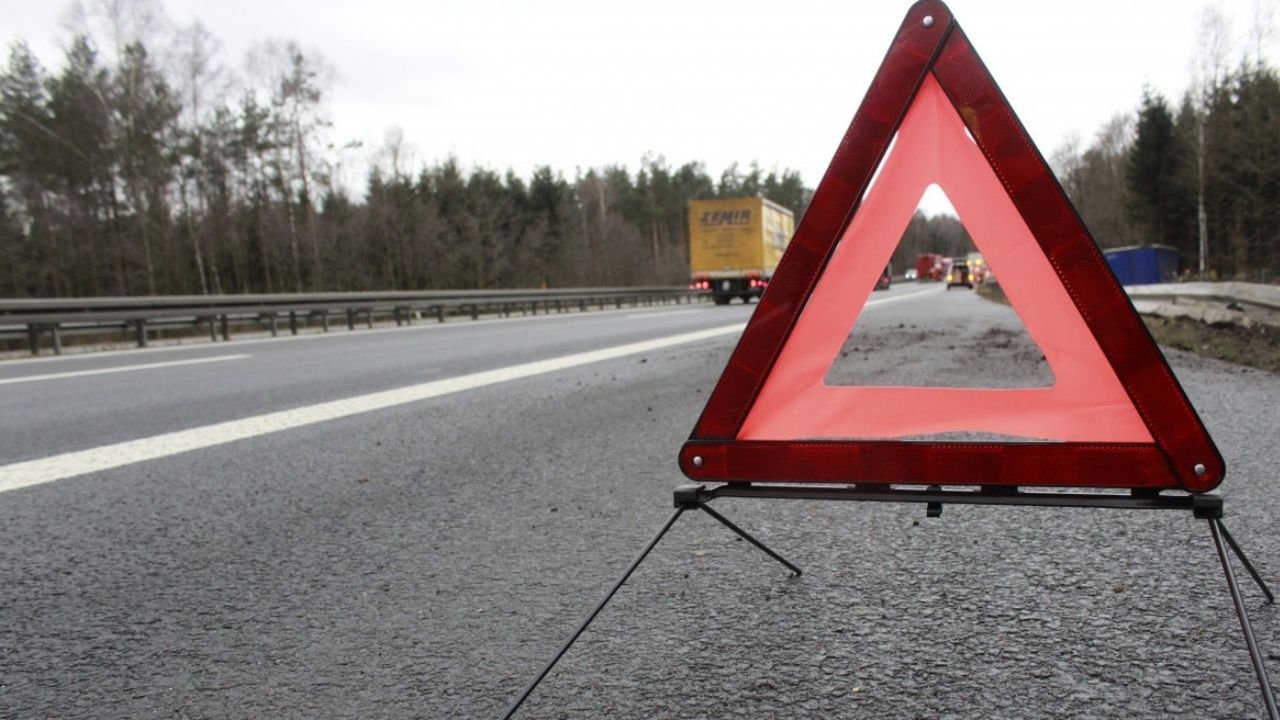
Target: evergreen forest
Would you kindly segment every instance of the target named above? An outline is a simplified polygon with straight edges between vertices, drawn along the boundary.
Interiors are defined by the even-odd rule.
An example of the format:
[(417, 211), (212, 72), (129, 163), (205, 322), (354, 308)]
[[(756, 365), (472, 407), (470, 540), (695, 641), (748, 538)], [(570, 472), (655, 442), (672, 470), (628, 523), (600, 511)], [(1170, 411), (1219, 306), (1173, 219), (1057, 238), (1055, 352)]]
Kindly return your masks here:
[[(801, 216), (813, 192), (796, 171), (743, 162), (713, 177), (697, 160), (673, 165), (660, 155), (645, 156), (633, 169), (623, 164), (565, 172), (546, 165), (528, 174), (469, 166), (464, 157), (411, 163), (401, 132), (390, 132), (383, 148), (361, 148), (335, 141), (326, 110), (332, 74), (324, 58), (289, 41), (261, 42), (241, 78), (217, 62), (218, 42), (197, 23), (167, 34), (164, 41), (83, 31), (74, 35), (55, 69), (46, 68), (23, 41), (14, 42), (0, 71), (0, 298), (593, 286), (676, 285), (687, 283), (687, 204), (690, 199), (763, 195)], [(1071, 141), (1052, 152), (1051, 165), (1102, 247), (1157, 243), (1181, 250), (1184, 276), (1273, 282), (1280, 278), (1280, 78), (1259, 53), (1229, 65), (1220, 54), (1183, 97), (1172, 101), (1151, 88), (1087, 142)], [(916, 252), (962, 254), (973, 247), (956, 217), (916, 213), (894, 258), (895, 272), (912, 266)], [(371, 169), (355, 191), (341, 181), (344, 157), (368, 152)]]

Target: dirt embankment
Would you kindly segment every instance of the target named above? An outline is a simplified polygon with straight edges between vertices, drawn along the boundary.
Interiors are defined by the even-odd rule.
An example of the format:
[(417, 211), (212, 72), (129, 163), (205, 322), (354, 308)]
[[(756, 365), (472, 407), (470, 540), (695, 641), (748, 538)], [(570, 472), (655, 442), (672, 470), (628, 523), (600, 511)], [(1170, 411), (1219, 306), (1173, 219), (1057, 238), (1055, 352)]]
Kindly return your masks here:
[(1169, 318), (1143, 315), (1144, 321), (1159, 344), (1243, 365), (1280, 373), (1280, 328), (1260, 324), (1249, 327), (1228, 323), (1209, 324), (1186, 318)]
[[(1143, 314), (1143, 319), (1152, 335), (1160, 345), (1280, 374), (1280, 328), (1259, 324), (1248, 327), (1232, 323), (1206, 323), (1186, 318), (1169, 318)], [(979, 287), (978, 294), (990, 300), (1007, 304), (1007, 300), (996, 284)]]

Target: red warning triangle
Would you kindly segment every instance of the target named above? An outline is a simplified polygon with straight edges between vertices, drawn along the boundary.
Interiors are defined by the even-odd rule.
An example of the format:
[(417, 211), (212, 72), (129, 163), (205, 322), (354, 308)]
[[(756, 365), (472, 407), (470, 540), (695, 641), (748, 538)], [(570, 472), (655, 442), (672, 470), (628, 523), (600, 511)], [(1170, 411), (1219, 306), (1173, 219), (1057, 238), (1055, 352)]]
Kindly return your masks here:
[[(679, 459), (684, 474), (697, 481), (1021, 485), (1209, 490), (1221, 483), (1225, 470), (1222, 458), (1163, 357), (1049, 169), (943, 2), (924, 0), (911, 8), (773, 277)], [(1052, 387), (1006, 389), (828, 386), (822, 380), (850, 331), (926, 188), (935, 182), (946, 193), (1055, 375)], [(1034, 439), (1027, 442), (936, 442), (900, 439), (966, 430)]]

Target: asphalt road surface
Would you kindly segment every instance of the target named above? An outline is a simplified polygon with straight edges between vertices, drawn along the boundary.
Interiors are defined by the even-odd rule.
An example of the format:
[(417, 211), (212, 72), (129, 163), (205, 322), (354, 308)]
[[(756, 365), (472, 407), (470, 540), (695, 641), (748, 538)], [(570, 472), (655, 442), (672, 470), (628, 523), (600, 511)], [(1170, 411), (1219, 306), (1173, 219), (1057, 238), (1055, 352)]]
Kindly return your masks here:
[[(752, 308), (736, 305), (558, 315), (0, 363), (0, 718), (497, 718), (671, 513), (671, 489), (682, 480), (674, 461)], [(725, 499), (715, 507), (805, 570), (799, 579), (702, 514), (685, 514), (521, 710), (527, 718), (1263, 718), (1260, 694), (1206, 524), (1177, 512), (947, 506), (939, 519), (915, 505)], [(1031, 386), (1053, 381), (1011, 311), (963, 291), (905, 284), (874, 296), (827, 382)], [(1171, 363), (1227, 460), (1226, 523), (1274, 588), (1280, 588), (1279, 376), (1168, 350)], [(1236, 567), (1268, 670), (1280, 679), (1280, 613)]]

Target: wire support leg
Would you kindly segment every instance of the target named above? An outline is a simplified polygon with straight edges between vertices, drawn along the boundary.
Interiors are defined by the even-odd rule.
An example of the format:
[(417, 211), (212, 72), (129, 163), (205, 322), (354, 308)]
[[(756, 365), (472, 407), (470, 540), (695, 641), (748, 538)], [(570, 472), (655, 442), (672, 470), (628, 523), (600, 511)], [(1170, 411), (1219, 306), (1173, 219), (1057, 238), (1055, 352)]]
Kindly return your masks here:
[(704, 503), (697, 506), (725, 526), (791, 570), (795, 576), (802, 576), (802, 570), (759, 541), (742, 529)]
[(511, 704), (503, 716), (503, 720), (509, 720), (539, 684), (550, 672), (558, 662), (617, 592), (687, 508), (678, 506), (675, 511), (658, 532), (647, 544), (600, 602), (529, 685), (524, 690), (520, 696)]
[(1255, 582), (1265, 595), (1269, 603), (1274, 604), (1275, 598), (1272, 592), (1258, 572), (1238, 545), (1221, 520), (1217, 520), (1216, 523), (1223, 537), (1244, 566), (1249, 572)]
[(1219, 520), (1211, 517), (1209, 523), (1217, 552), (1222, 564), (1230, 593), (1242, 628), (1251, 658), (1262, 692), (1263, 698), (1270, 720), (1280, 720), (1280, 711), (1277, 707), (1275, 698), (1241, 595), (1222, 540), (1223, 529)]

